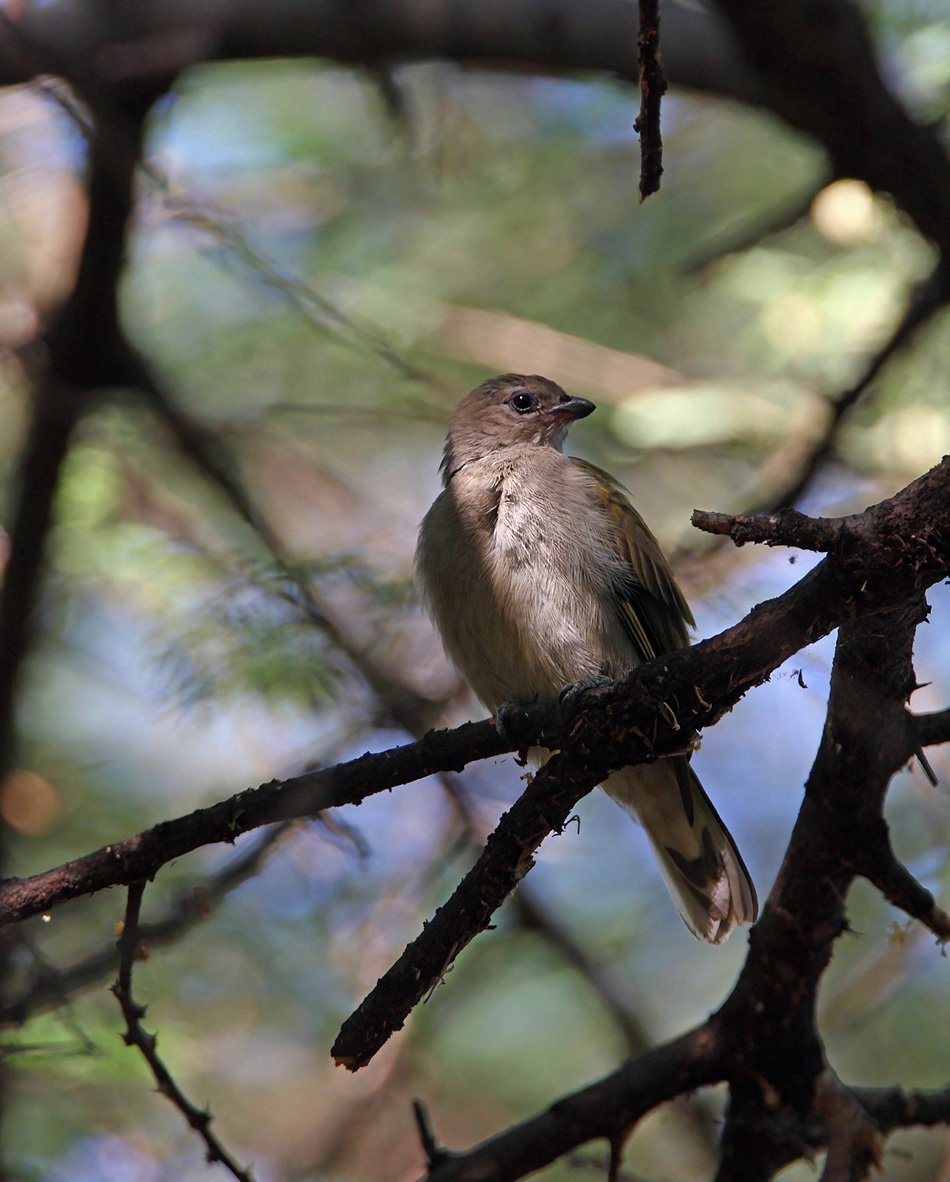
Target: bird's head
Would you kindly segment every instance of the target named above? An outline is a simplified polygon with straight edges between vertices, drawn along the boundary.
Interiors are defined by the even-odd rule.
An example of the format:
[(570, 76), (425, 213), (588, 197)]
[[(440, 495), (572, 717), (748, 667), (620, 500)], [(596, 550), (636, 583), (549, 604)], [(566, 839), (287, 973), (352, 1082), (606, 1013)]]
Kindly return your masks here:
[(553, 381), (537, 375), (506, 374), (485, 381), (462, 399), (451, 416), (442, 467), (446, 483), (464, 465), (482, 459), (508, 447), (525, 444), (561, 449), (569, 427), (576, 420), (590, 414), (596, 408), (590, 401), (569, 395)]

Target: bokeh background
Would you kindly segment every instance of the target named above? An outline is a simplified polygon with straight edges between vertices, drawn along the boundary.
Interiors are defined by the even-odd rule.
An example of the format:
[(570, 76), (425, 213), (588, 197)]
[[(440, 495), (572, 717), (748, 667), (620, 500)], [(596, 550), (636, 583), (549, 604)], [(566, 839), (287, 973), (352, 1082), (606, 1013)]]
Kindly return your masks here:
[[(453, 402), (493, 371), (540, 372), (598, 403), (598, 413), (574, 429), (570, 449), (617, 473), (671, 554), (705, 637), (803, 575), (813, 556), (711, 546), (688, 525), (691, 508), (740, 511), (785, 485), (826, 425), (829, 399), (854, 381), (897, 323), (910, 289), (933, 265), (930, 248), (894, 209), (855, 180), (826, 185), (822, 152), (766, 114), (703, 96), (670, 92), (662, 107), (666, 170), (660, 195), (637, 205), (636, 94), (601, 81), (559, 81), (427, 64), (379, 80), (315, 62), (200, 68), (155, 112), (124, 299), (125, 322), (178, 401), (217, 433), (259, 510), (294, 562), (288, 572), (219, 492), (179, 454), (163, 426), (132, 398), (112, 398), (85, 422), (59, 497), (50, 576), (20, 718), (23, 766), (3, 787), (2, 814), (16, 832), (14, 873), (29, 874), (274, 777), (409, 739), (379, 687), (404, 694), (417, 723), (451, 725), (482, 713), (453, 675), (411, 589), (415, 529), (437, 490), (441, 441)], [(403, 788), (280, 835), (198, 852), (163, 870), (146, 895), (145, 920), (171, 919), (171, 933), (136, 970), (135, 990), (164, 1057), (191, 1098), (212, 1108), (218, 1133), (261, 1181), (414, 1179), (424, 1165), (409, 1102), (424, 1099), (441, 1142), (463, 1148), (612, 1069), (632, 1047), (679, 1033), (721, 1003), (744, 957), (742, 932), (721, 948), (700, 947), (676, 917), (642, 834), (599, 792), (580, 803), (577, 823), (546, 843), (525, 886), (372, 1065), (354, 1078), (331, 1066), (328, 1050), (339, 1024), (453, 887), (521, 783), (511, 758)], [(112, 943), (125, 895), (107, 891), (24, 927), (7, 1007), (7, 1165), (15, 1178), (149, 1182), (210, 1177), (198, 1143), (125, 1045), (107, 966), (77, 990), (74, 967)], [(28, 388), (18, 350), (70, 283), (84, 221), (83, 136), (53, 86), (0, 94), (0, 464), (7, 484), (22, 441)], [(821, 989), (821, 1024), (834, 1068), (848, 1083), (932, 1086), (945, 1082), (950, 1049), (947, 959), (861, 883), (850, 897), (851, 924)], [(778, 868), (822, 726), (833, 639), (802, 652), (705, 736), (694, 764), (736, 838), (764, 899)], [(855, 511), (894, 492), (950, 451), (950, 319), (944, 311), (890, 364), (856, 409), (799, 507), (826, 515)], [(950, 20), (942, 3), (882, 1), (869, 9), (889, 80), (919, 119), (942, 119), (950, 105)], [(627, 1147), (626, 1176), (658, 1182), (708, 1178), (722, 1097), (717, 1091), (653, 1113)], [(898, 852), (924, 884), (946, 900), (950, 758), (933, 750), (938, 789), (913, 767), (897, 779), (887, 808)], [(946, 705), (950, 595), (938, 587), (918, 642), (916, 710)], [(950, 1134), (900, 1133), (887, 1143), (884, 1178), (950, 1179)], [(546, 1172), (551, 1181), (597, 1175), (607, 1154), (596, 1146)], [(302, 607), (292, 579), (306, 582), (333, 626), (321, 627)], [(782, 1174), (791, 1182), (814, 1176), (799, 1165)], [(248, 874), (221, 875), (244, 857)]]

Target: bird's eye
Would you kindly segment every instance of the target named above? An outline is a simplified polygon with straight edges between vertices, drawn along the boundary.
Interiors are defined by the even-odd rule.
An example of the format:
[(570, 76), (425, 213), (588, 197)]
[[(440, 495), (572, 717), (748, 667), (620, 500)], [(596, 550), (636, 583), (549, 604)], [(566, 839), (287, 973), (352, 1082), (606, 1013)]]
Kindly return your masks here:
[(522, 414), (526, 413), (531, 410), (536, 406), (536, 398), (531, 394), (523, 390), (512, 395), (509, 400), (509, 405), (518, 412)]

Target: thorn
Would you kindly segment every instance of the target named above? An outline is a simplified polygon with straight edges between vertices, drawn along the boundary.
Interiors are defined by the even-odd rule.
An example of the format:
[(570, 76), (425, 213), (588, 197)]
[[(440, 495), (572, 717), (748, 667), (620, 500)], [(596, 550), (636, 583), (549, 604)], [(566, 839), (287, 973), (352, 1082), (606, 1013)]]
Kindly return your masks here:
[(918, 747), (915, 752), (916, 757), (927, 779), (932, 787), (936, 787), (940, 784), (938, 778), (931, 765), (925, 755), (922, 747)]
[(431, 1169), (447, 1159), (449, 1155), (447, 1151), (439, 1146), (434, 1136), (427, 1108), (421, 1100), (415, 1099), (412, 1103), (412, 1107), (423, 1149), (426, 1155), (427, 1166)]

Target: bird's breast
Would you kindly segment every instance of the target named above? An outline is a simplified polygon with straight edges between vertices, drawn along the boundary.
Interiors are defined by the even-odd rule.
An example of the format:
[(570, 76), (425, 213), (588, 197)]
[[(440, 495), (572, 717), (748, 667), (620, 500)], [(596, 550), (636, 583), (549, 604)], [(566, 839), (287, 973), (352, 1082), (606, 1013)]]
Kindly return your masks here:
[(441, 633), (448, 654), (489, 709), (505, 701), (552, 697), (573, 681), (606, 673), (616, 677), (633, 663), (626, 659), (627, 646), (613, 605), (604, 539), (597, 533), (601, 518), (580, 481), (573, 482), (568, 460), (552, 451), (555, 462), (546, 469), (533, 464), (498, 464), (460, 472), (429, 512), (420, 539), (418, 566), (425, 599)]

